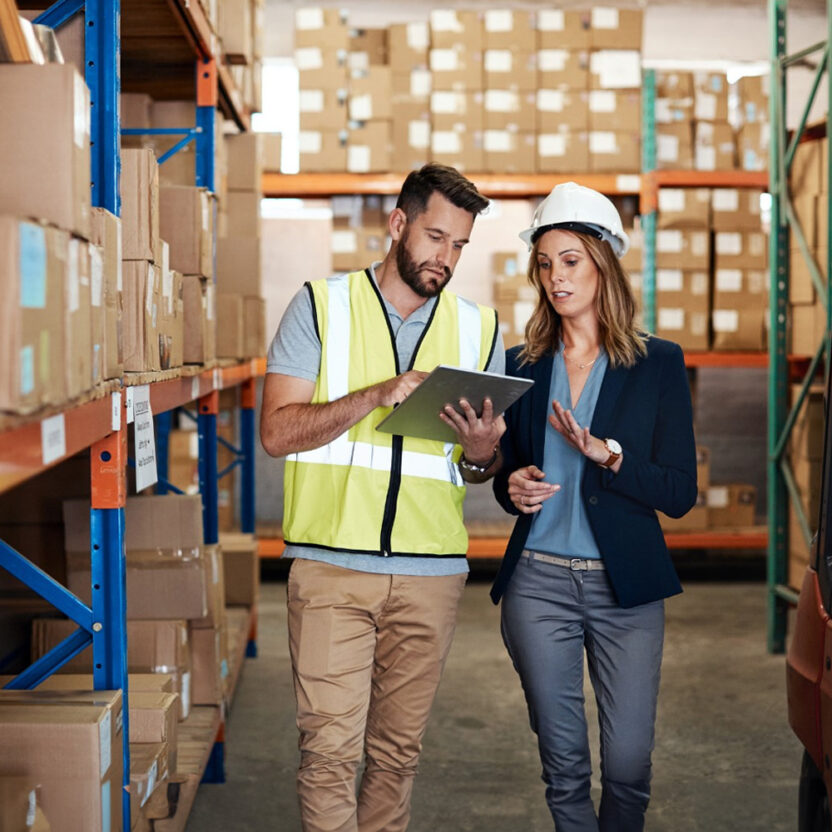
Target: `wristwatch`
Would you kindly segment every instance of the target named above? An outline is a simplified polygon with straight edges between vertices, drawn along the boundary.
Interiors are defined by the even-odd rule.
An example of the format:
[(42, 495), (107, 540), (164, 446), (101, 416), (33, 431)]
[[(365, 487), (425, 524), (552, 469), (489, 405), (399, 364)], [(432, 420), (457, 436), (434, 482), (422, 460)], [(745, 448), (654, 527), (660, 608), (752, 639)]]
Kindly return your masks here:
[(604, 461), (598, 463), (601, 467), (610, 468), (619, 460), (623, 452), (622, 446), (614, 439), (608, 438), (603, 440), (604, 445), (609, 454), (608, 458)]
[(463, 454), (459, 459), (458, 464), (461, 470), (479, 474), (485, 473), (494, 463), (496, 461), (498, 452), (496, 447), (491, 458), (486, 463), (479, 465), (473, 463), (467, 460)]

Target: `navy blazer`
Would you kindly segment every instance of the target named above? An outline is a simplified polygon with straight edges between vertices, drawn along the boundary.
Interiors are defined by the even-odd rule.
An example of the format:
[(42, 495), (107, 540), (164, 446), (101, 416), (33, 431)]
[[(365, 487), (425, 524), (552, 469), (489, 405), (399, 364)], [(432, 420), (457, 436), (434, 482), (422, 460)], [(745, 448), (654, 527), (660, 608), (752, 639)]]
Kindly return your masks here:
[[(580, 486), (588, 519), (618, 602), (623, 607), (631, 607), (680, 593), (682, 589), (666, 546), (655, 510), (679, 518), (695, 505), (697, 494), (696, 459), (690, 391), (682, 350), (677, 344), (651, 336), (647, 341), (647, 356), (638, 359), (633, 368), (607, 366), (590, 428), (593, 437), (616, 439), (623, 447), (623, 461), (617, 475), (587, 460)], [(490, 595), (495, 603), (499, 602), (523, 549), (535, 514), (521, 514), (508, 498), (508, 476), (517, 469), (532, 464), (545, 471), (543, 463), (545, 430), (554, 430), (547, 420), (552, 411), (549, 396), (553, 356), (548, 354), (533, 364), (519, 365), (519, 346), (507, 351), (507, 374), (535, 380), (533, 388), (506, 411), (507, 429), (501, 440), (503, 463), (493, 482), (494, 493), (506, 512), (519, 515)], [(558, 552), (555, 541), (551, 551)]]

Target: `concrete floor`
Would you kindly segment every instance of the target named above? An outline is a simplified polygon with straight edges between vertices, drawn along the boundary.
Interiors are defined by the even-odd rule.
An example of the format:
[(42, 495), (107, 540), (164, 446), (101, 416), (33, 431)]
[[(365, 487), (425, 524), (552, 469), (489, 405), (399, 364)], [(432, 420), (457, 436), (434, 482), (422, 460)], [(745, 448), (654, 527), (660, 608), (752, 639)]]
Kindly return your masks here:
[[(801, 748), (787, 725), (783, 658), (765, 652), (765, 591), (762, 583), (689, 583), (684, 594), (668, 601), (666, 643), (654, 765), (653, 796), (645, 827), (651, 832), (750, 832), (757, 830), (792, 832), (796, 827), (796, 797)], [(487, 597), (489, 582), (471, 579), (464, 596), (456, 636), (424, 744), (421, 772), (416, 781), (411, 832), (486, 830), (490, 832), (540, 832), (553, 829), (545, 803), (535, 742), (529, 728), (521, 688), (500, 641), (497, 610)], [(201, 786), (187, 831), (293, 832), (300, 829), (294, 786), (297, 747), (285, 622), (285, 581), (263, 585), (259, 624), (259, 658), (247, 662), (228, 725), (226, 748), (228, 784)], [(589, 694), (590, 725), (596, 729), (594, 702)], [(597, 748), (597, 730), (593, 730), (593, 748)]]

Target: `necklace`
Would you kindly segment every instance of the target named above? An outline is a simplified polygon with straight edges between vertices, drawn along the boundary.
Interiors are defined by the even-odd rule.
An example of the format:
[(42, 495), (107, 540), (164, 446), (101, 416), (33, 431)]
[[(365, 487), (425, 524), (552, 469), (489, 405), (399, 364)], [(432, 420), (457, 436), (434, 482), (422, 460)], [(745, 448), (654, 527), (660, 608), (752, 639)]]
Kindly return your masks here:
[(570, 358), (567, 353), (564, 347), (563, 353), (564, 357), (569, 361), (574, 364), (580, 369), (584, 369), (593, 365), (597, 360), (599, 356), (598, 355), (591, 361), (583, 363), (580, 363), (574, 359)]

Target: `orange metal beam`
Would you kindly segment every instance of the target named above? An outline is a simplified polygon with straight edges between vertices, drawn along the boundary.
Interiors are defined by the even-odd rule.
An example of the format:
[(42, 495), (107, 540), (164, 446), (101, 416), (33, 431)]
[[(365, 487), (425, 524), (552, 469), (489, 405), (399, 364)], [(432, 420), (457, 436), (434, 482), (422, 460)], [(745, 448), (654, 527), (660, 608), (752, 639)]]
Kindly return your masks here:
[(768, 354), (764, 352), (685, 352), (685, 362), (687, 367), (761, 368), (768, 367)]
[(755, 187), (766, 189), (769, 183), (768, 171), (744, 171), (740, 170), (730, 171), (668, 170), (661, 170), (651, 173), (658, 187)]

